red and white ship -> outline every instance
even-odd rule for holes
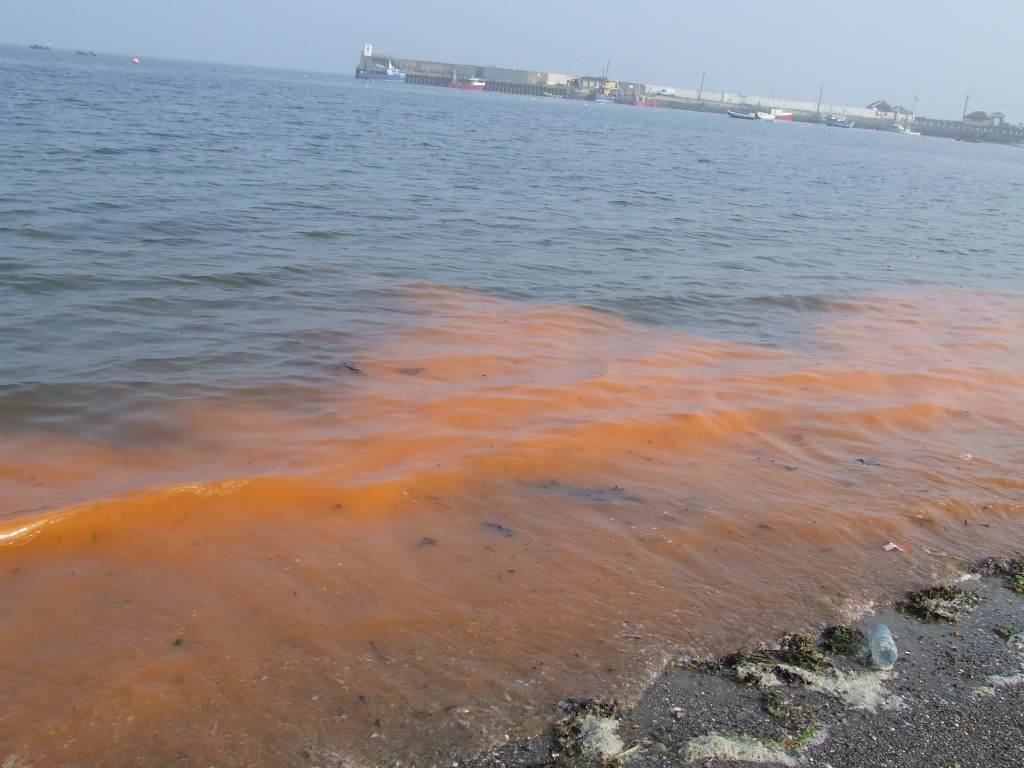
[[[792,121],[794,112],[780,109],[773,108],[771,114],[775,120],[786,121]]]
[[[477,77],[472,77],[467,80],[459,80],[456,74],[456,71],[453,67],[452,74],[452,80],[449,84],[448,87],[466,90],[481,91],[485,89],[486,81]]]

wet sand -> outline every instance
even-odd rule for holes
[[[853,626],[866,632],[876,622],[890,626],[900,653],[892,670],[874,670],[867,650],[849,656],[826,654],[829,664],[821,669],[771,659],[763,664],[731,666],[729,658],[699,663],[675,660],[635,704],[627,706],[593,699],[564,702],[562,710],[552,713],[552,727],[541,736],[459,762],[461,768],[539,768],[543,766],[718,766],[723,768],[811,765],[849,768],[1021,766],[1024,759],[1024,596],[1009,590],[1000,576],[972,577],[958,585],[965,593],[978,595],[978,604],[952,621],[928,622],[888,605]],[[759,648],[737,650],[756,660]],[[760,650],[779,648],[777,642],[764,644]]]

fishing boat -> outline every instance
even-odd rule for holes
[[[76,50],[76,55],[87,56],[97,56],[94,52],[90,50]]]
[[[841,127],[845,128],[854,126],[854,121],[848,119],[846,115],[840,114],[831,114],[827,115],[823,115],[822,120],[827,127]]]
[[[756,119],[764,121],[775,121],[776,119],[775,115],[771,112],[760,112],[760,111],[756,113]]]
[[[772,108],[771,114],[775,120],[784,121],[792,121],[794,112],[777,108]]]
[[[50,50],[52,46],[48,43],[46,44],[31,44],[28,46],[32,49],[41,50]]]
[[[399,82],[405,82],[406,78],[406,73],[397,67],[389,60],[385,63],[378,61],[370,61],[357,67],[355,77],[359,79]]]
[[[466,80],[460,80],[457,76],[455,68],[452,68],[452,80],[447,87],[465,90],[480,91],[484,90],[486,86],[486,82],[483,78],[473,77]]]
[[[897,124],[895,127],[895,132],[902,135],[914,136],[918,136],[922,135],[921,132],[914,131],[908,126],[901,124]]]
[[[758,120],[758,114],[753,112],[744,113],[728,110],[727,115],[732,118],[742,119],[747,120]]]
[[[658,102],[639,93],[633,89],[625,90],[616,84],[613,88],[604,91],[612,96],[616,103],[633,106],[654,107],[658,106]]]
[[[623,101],[624,95],[617,81],[610,80],[608,76],[608,68],[606,67],[603,78],[603,85],[595,88],[586,96],[586,100],[598,103],[618,103]]]

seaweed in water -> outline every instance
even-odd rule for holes
[[[976,593],[962,590],[957,587],[946,585],[919,590],[907,594],[907,600],[895,606],[898,611],[910,614],[928,623],[936,623],[942,621],[953,623],[962,615],[970,613],[981,599]]]

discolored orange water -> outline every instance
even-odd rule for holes
[[[430,763],[540,727],[559,698],[573,695],[635,696],[670,654],[718,654],[790,631],[855,617],[915,584],[951,577],[972,558],[1024,547],[1024,302],[1020,295],[948,290],[865,296],[837,308],[800,349],[767,348],[651,329],[578,307],[526,304],[444,287],[416,284],[404,297],[418,322],[368,344],[329,385],[276,392],[255,402],[198,402],[158,416],[178,425],[179,441],[144,445],[79,444],[53,435],[6,435],[0,443],[2,615],[0,753],[15,765],[260,765]]]

